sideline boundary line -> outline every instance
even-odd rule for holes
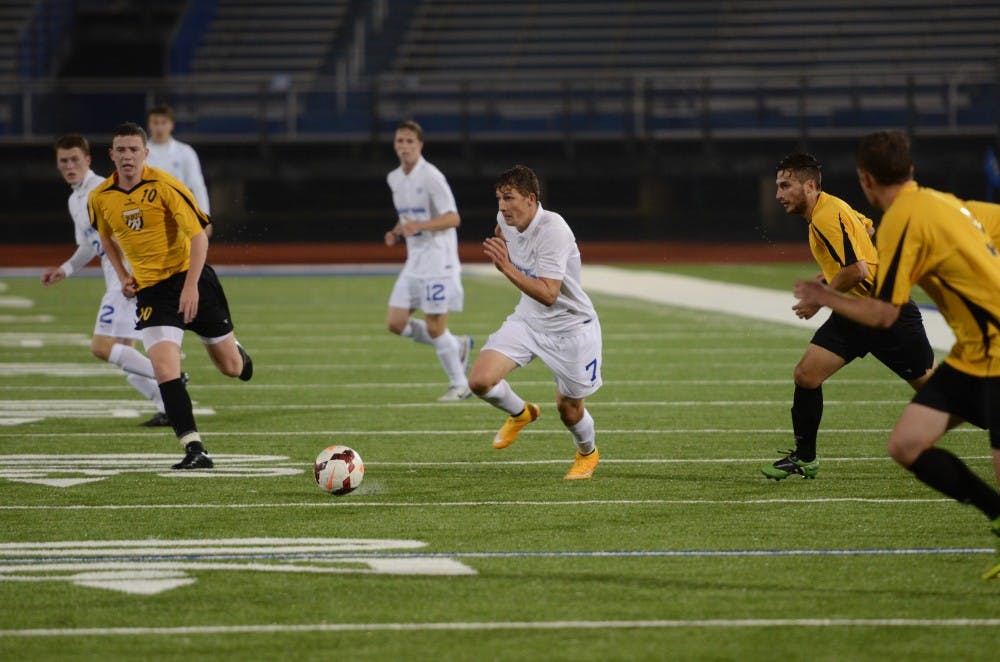
[[[617,629],[658,629],[681,628],[716,629],[759,628],[880,628],[884,627],[907,628],[995,628],[1000,627],[1000,618],[982,619],[960,618],[947,619],[905,618],[879,619],[686,619],[599,621],[520,621],[393,623],[330,623],[296,624],[216,625],[161,627],[66,628],[9,630],[0,630],[0,637],[163,636],[190,635],[302,633],[308,632],[431,631],[548,630]]]

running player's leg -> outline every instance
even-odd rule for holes
[[[810,343],[793,372],[794,385],[793,406],[791,410],[796,447],[796,455],[801,459],[808,462],[814,461],[816,454],[816,440],[823,411],[822,384],[846,364],[845,359],[836,353],[819,345]]]
[[[206,451],[196,424],[191,400],[181,375],[181,347],[184,330],[176,326],[163,326],[143,327],[143,341],[155,372],[167,416],[178,440],[185,450],[185,458],[171,468],[177,469],[211,468],[213,464]]]
[[[146,352],[151,362],[168,418],[180,444],[185,448],[185,457],[171,468],[181,470],[212,467],[213,463],[204,446],[195,421],[192,405],[181,370],[181,352],[185,323],[178,310],[180,293],[186,274],[182,272],[152,286],[140,290],[137,294],[138,325]]]
[[[538,356],[552,372],[557,387],[556,402],[561,420],[571,434],[576,448],[573,465],[563,478],[569,480],[589,479],[599,463],[600,456],[596,446],[596,433],[594,420],[585,406],[585,399],[597,391],[602,386],[602,335],[599,323],[595,320],[579,333],[569,337],[536,337],[539,347]]]
[[[473,364],[469,378],[469,389],[480,398],[510,415],[493,440],[493,446],[498,449],[505,448],[515,442],[521,429],[538,418],[540,411],[537,405],[525,402],[511,387],[505,378],[511,371],[530,362],[534,355],[530,345],[530,337],[526,326],[519,322],[508,320],[489,338]]]
[[[230,332],[222,336],[212,337],[200,337],[210,358],[220,373],[230,377],[239,378],[247,382],[249,378],[243,379],[248,365],[252,366],[252,362],[246,352],[237,341],[234,334]]]
[[[456,279],[448,277],[435,279],[422,279],[419,289],[421,294],[419,306],[423,313],[427,331],[442,367],[449,381],[449,388],[438,400],[451,401],[465,399],[471,396],[466,375],[467,370],[468,350],[471,340],[467,337],[458,338],[452,334],[448,328],[449,311],[461,311],[463,306],[463,295],[460,284]]]
[[[186,327],[197,333],[205,346],[208,354],[216,368],[224,375],[248,381],[253,377],[253,363],[248,353],[235,337],[231,313],[223,288],[214,270],[208,265],[204,266],[199,283],[199,305],[196,317]]]
[[[438,314],[425,312],[425,320],[427,332],[430,336],[440,363],[449,381],[449,389],[438,400],[447,401],[462,400],[471,396],[466,373],[467,365],[463,360],[463,342],[467,348],[469,342],[468,338],[459,339],[450,332],[447,325],[448,317],[448,312]]]
[[[135,341],[140,335],[136,328],[136,308],[135,299],[126,298],[119,289],[105,292],[95,323],[95,329],[91,344],[91,352],[97,358],[117,366],[125,373],[127,383],[147,399],[153,402],[157,413],[142,424],[146,426],[165,426],[169,425],[162,399],[150,360],[133,346]]]
[[[945,363],[938,368],[905,409],[890,435],[888,449],[890,456],[924,483],[961,503],[974,505],[990,520],[993,533],[1000,536],[1000,494],[980,478],[957,456],[936,446],[937,441],[949,430],[964,421],[988,430],[993,451],[1000,449],[1000,430],[992,425],[994,413],[1000,405],[1000,379],[971,376]],[[1000,576],[1000,562],[983,576],[988,579]]]
[[[949,430],[963,421],[960,417],[914,402],[906,407],[890,436],[888,447],[889,453],[895,461],[911,471],[919,480],[961,503],[972,504],[980,510],[992,521],[1000,518],[1000,494],[972,472],[962,460],[948,451],[935,446],[936,442]]]
[[[791,414],[795,448],[785,453],[783,457],[772,464],[760,466],[760,470],[768,479],[781,480],[795,474],[807,478],[815,478],[819,468],[816,451],[818,431],[823,412],[822,384],[846,364],[858,356],[863,356],[868,350],[863,347],[865,337],[861,326],[832,314],[816,332],[802,357],[794,369],[794,388]]]
[[[397,279],[390,294],[387,312],[386,325],[390,332],[423,344],[434,344],[424,321],[412,317],[412,313],[420,306],[420,282],[402,273]]]

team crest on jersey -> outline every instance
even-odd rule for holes
[[[123,210],[123,218],[126,225],[134,231],[138,231],[142,229],[143,225],[142,211],[138,208],[130,209]]]

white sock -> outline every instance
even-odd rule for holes
[[[575,445],[581,455],[587,455],[595,450],[595,429],[594,420],[586,409],[584,409],[583,417],[575,424],[571,426],[567,426],[573,437]]]
[[[135,374],[126,373],[126,379],[130,386],[131,386],[149,400],[153,401],[158,412],[163,413],[165,410],[159,388],[158,384],[155,380]]]
[[[461,388],[466,388],[468,383],[465,371],[459,357],[460,343],[447,329],[444,333],[432,340],[440,362],[448,377],[451,385]]]
[[[429,334],[425,321],[420,319],[410,318],[406,326],[401,332],[401,336],[410,338],[416,342],[424,344],[434,344],[432,339]]]
[[[138,375],[152,379],[156,379],[151,362],[147,357],[133,347],[120,343],[115,343],[112,347],[108,361],[113,364],[121,368],[126,372]]]
[[[525,401],[519,397],[505,380],[501,381],[481,398],[495,407],[507,412],[510,416],[515,416],[521,413],[525,408]]]

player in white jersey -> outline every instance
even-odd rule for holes
[[[517,165],[498,177],[495,187],[499,210],[495,235],[484,242],[484,252],[500,272],[523,293],[514,311],[488,340],[474,363],[469,380],[471,390],[488,403],[507,412],[509,417],[494,439],[493,446],[500,450],[513,444],[522,428],[539,417],[540,408],[532,403],[527,403],[514,392],[505,378],[513,369],[526,365],[536,356],[550,369],[557,386],[556,403],[562,422],[570,430],[577,449],[573,465],[564,477],[568,480],[589,479],[599,462],[594,421],[585,407],[584,398],[596,392],[602,384],[602,339],[599,319],[591,301],[581,286],[581,256],[572,230],[559,214],[543,209],[539,201],[539,184],[535,173],[525,166]]]
[[[148,166],[165,170],[179,180],[192,192],[199,207],[207,216],[211,213],[208,193],[198,156],[193,147],[172,137],[175,126],[173,109],[168,105],[160,105],[152,108],[146,113],[150,139],[147,145],[149,152],[146,162]],[[210,224],[204,229],[210,237],[212,228]]]
[[[471,396],[466,375],[473,342],[470,336],[453,336],[447,325],[449,311],[462,311],[464,298],[461,280],[456,229],[461,222],[454,197],[444,175],[422,157],[423,133],[420,125],[410,119],[398,125],[394,139],[394,146],[400,165],[387,175],[398,219],[394,227],[384,235],[385,243],[390,246],[405,238],[407,250],[406,262],[394,286],[388,303],[387,326],[391,332],[421,343],[433,345],[451,385],[439,401],[465,400]],[[412,316],[417,309],[423,311],[423,321]]]
[[[91,343],[91,350],[94,356],[121,368],[131,386],[156,405],[157,413],[142,425],[149,426],[170,426],[150,360],[133,346],[140,333],[136,329],[136,303],[134,298],[126,298],[122,293],[121,285],[114,269],[105,255],[99,234],[90,224],[87,206],[89,193],[105,179],[90,170],[91,159],[89,145],[83,135],[69,134],[58,139],[55,150],[58,169],[64,180],[72,189],[68,202],[69,211],[74,224],[77,249],[71,257],[60,266],[47,269],[40,280],[46,287],[55,284],[77,272],[95,257],[100,257],[105,280],[106,290],[99,309]]]

